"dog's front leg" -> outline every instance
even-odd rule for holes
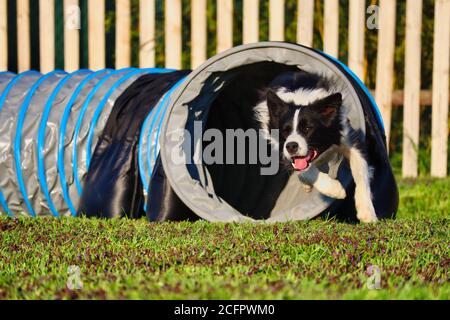
[[[369,223],[378,221],[373,205],[370,184],[370,174],[369,167],[366,160],[360,150],[354,147],[347,146],[343,152],[349,161],[351,171],[355,184],[355,204],[357,212],[357,218],[362,222]]]
[[[312,163],[309,169],[299,174],[299,179],[305,186],[311,186],[315,188],[322,194],[332,198],[339,199],[343,199],[347,196],[345,190],[339,181],[330,177],[329,175],[322,172]],[[308,187],[304,190],[308,192]]]

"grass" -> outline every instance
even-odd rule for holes
[[[380,222],[374,225],[352,225],[331,221],[318,220],[275,224],[229,224],[201,222],[152,224],[144,220],[57,219],[17,219],[0,218],[0,299],[111,299],[115,298],[148,299],[227,299],[231,298],[260,299],[450,299],[449,269],[450,263],[449,221],[450,201],[450,179],[436,180],[424,178],[417,180],[401,180],[400,185],[401,202],[397,220]],[[67,271],[70,265],[79,265],[83,287],[79,290],[69,290],[66,284],[74,276]],[[370,266],[377,266],[381,273],[380,290],[369,290],[366,285]]]

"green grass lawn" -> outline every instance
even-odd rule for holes
[[[380,222],[374,225],[351,225],[334,221],[319,220],[273,224],[229,224],[201,222],[191,223],[165,223],[155,224],[142,220],[55,219],[47,218],[14,220],[0,217],[0,299],[73,298],[202,299],[206,298],[221,299],[237,298],[250,299],[270,298],[286,299],[450,299],[449,269],[450,261],[449,213],[450,209],[450,179],[438,180],[423,179],[400,182],[401,202],[397,220]],[[75,276],[67,271],[70,265],[79,265],[83,287],[79,290],[68,290],[66,283]],[[377,266],[380,271],[380,289],[368,289],[369,266]]]

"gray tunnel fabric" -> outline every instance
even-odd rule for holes
[[[75,215],[85,176],[87,172],[90,158],[100,134],[104,127],[115,101],[126,88],[140,76],[146,73],[166,71],[161,69],[143,69],[128,68],[119,70],[106,69],[95,72],[83,69],[73,73],[57,71],[44,75],[34,71],[25,72],[17,75],[0,72],[0,214],[17,215]]]

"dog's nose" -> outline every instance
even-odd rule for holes
[[[290,142],[286,144],[286,148],[289,154],[293,154],[297,153],[299,146],[297,142]]]

